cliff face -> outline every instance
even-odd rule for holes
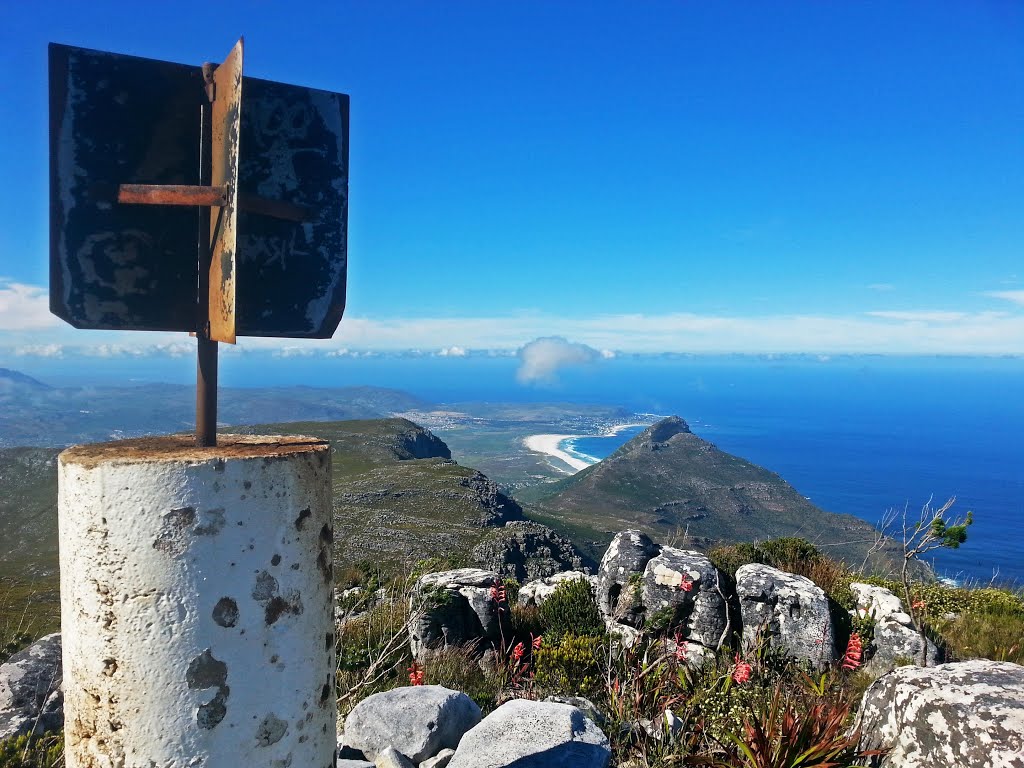
[[[600,463],[545,488],[532,506],[546,523],[561,521],[570,528],[587,527],[609,538],[612,532],[631,526],[659,538],[685,533],[691,545],[706,548],[718,543],[759,540],[796,534],[812,541],[830,555],[859,564],[874,538],[874,527],[854,517],[826,512],[815,506],[775,473],[720,450],[691,432],[685,421],[675,416],[657,422]]]

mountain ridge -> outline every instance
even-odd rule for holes
[[[726,452],[691,432],[687,423],[676,415],[653,424],[603,460],[565,479],[534,488],[520,496],[529,514],[550,525],[564,524],[574,529],[588,528],[595,534],[594,541],[601,544],[616,531],[635,527],[654,537],[680,536],[703,550],[718,544],[768,539],[783,536],[801,536],[850,564],[860,564],[878,537],[874,527],[856,517],[819,509],[776,473]]]

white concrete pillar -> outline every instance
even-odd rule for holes
[[[329,444],[314,438],[228,435],[214,448],[195,448],[192,436],[160,437],[74,447],[61,453],[59,463],[59,513],[66,750],[67,768],[333,768],[336,739],[335,660],[333,619],[332,526]]]

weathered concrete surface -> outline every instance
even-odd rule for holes
[[[361,701],[346,718],[344,729],[344,744],[360,751],[368,758],[376,760],[386,748],[392,747],[418,764],[444,749],[457,747],[464,734],[481,721],[481,710],[466,694],[435,685],[401,687],[372,695]]]
[[[816,668],[824,668],[836,661],[835,636],[827,598],[822,589],[806,578],[760,564],[746,564],[736,570],[736,590],[742,617],[744,647],[749,649],[763,639],[798,660],[807,662]]]
[[[608,740],[601,730],[576,707],[564,704],[517,699],[502,705],[464,736],[447,768],[505,768],[510,765],[519,768],[607,768],[611,754]]]
[[[61,650],[61,637],[58,632],[44,637],[10,657],[0,668],[0,740],[32,732],[39,733],[61,728],[63,724],[63,710]]]
[[[1006,662],[974,660],[928,668],[900,667],[874,682],[862,699],[858,724],[861,730],[861,747],[865,749],[887,748],[891,750],[885,758],[873,764],[891,768],[1024,768],[1024,667]]]
[[[221,436],[219,447],[197,449],[190,435],[71,448],[61,454],[58,473],[67,768],[150,765],[298,765],[327,768],[334,763],[335,731],[332,529],[329,445],[310,437]]]

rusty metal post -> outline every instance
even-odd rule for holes
[[[211,208],[202,205],[199,210],[198,253],[199,270],[197,331],[196,446],[201,447],[216,447],[218,366],[218,343],[210,339],[209,304],[209,284],[211,257]],[[208,97],[202,108],[201,146],[200,153],[200,185],[207,186],[211,184],[212,170],[212,102],[214,97],[213,80],[214,65],[208,63],[203,65],[203,73]]]

